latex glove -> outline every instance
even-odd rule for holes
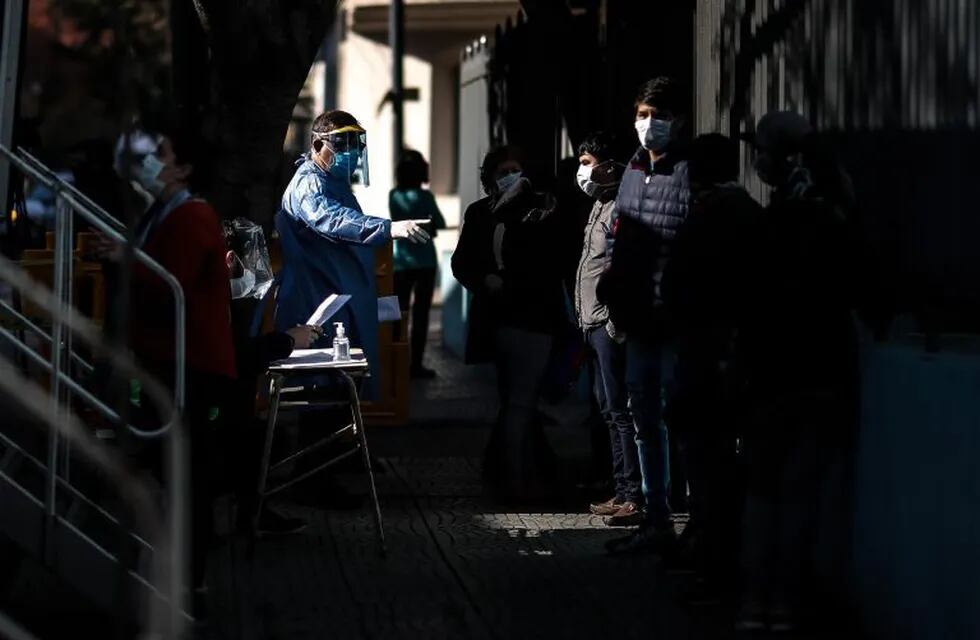
[[[422,225],[430,224],[432,220],[426,219],[424,220],[411,220],[393,221],[391,227],[391,234],[393,239],[407,239],[414,243],[425,243],[431,240],[430,234],[423,229]]]

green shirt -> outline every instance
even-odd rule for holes
[[[391,220],[396,221],[410,219],[416,220],[431,219],[431,224],[425,227],[434,239],[437,229],[444,229],[446,225],[442,215],[431,192],[420,188],[410,189],[393,189],[389,195],[389,209]],[[434,244],[431,240],[425,243],[415,243],[406,239],[397,239],[394,243],[394,271],[414,269],[434,269],[438,266]]]

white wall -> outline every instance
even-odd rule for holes
[[[387,197],[393,183],[392,109],[389,102],[379,112],[378,108],[390,88],[391,58],[389,46],[348,31],[347,38],[340,45],[338,55],[338,107],[355,115],[367,130],[371,183],[369,187],[358,186],[355,190],[362,207],[368,214],[387,217]],[[430,157],[432,98],[432,64],[414,56],[404,56],[404,87],[418,89],[419,99],[404,103],[404,145]]]

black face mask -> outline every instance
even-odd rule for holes
[[[591,175],[591,180],[597,184],[600,189],[610,188],[618,185],[621,180],[626,166],[613,160],[608,160],[598,164],[593,167]]]

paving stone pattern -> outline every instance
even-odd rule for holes
[[[262,640],[459,639],[730,638],[733,612],[719,609],[689,610],[678,605],[675,596],[683,579],[663,573],[654,557],[612,558],[603,554],[603,542],[623,532],[607,528],[599,518],[584,514],[585,499],[537,514],[499,508],[486,496],[480,481],[479,459],[495,409],[492,375],[484,368],[467,368],[435,349],[428,363],[439,371],[439,380],[414,385],[412,424],[406,427],[368,430],[372,451],[380,460],[378,482],[388,540],[388,557],[379,556],[370,509],[335,511],[300,505],[287,494],[276,505],[282,512],[309,518],[310,528],[297,536],[259,540],[252,549],[242,536],[224,537],[213,558],[211,574],[212,625],[206,637]],[[554,447],[566,459],[588,451],[588,433],[575,426],[584,414],[582,403],[573,399],[544,409],[556,425],[548,430]],[[342,478],[355,490],[366,494],[363,474],[349,473]]]
[[[286,512],[311,518],[311,528],[299,536],[259,540],[252,555],[245,539],[230,539],[217,554],[214,615],[219,637],[252,638],[597,638],[618,627],[620,637],[656,637],[655,630],[687,626],[683,614],[658,594],[658,571],[653,557],[622,559],[603,556],[601,543],[619,533],[606,528],[600,518],[578,513],[502,513],[483,497],[476,462],[465,458],[396,458],[383,461],[387,471],[378,477],[388,537],[388,557],[379,556],[369,510],[343,512],[279,505]]]

